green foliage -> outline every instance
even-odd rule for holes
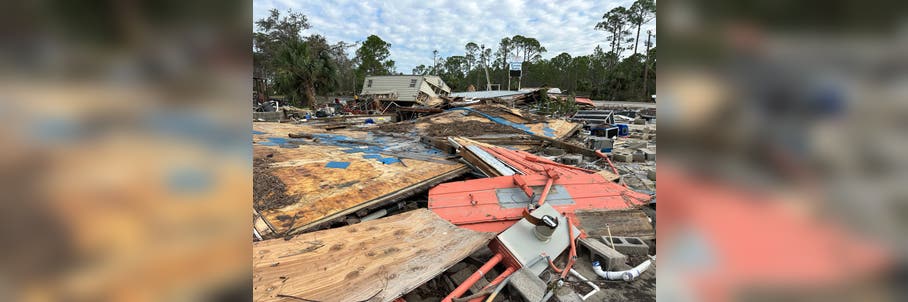
[[[412,74],[441,76],[454,91],[464,91],[471,85],[480,90],[485,89],[487,81],[507,89],[509,62],[516,56],[524,63],[520,87],[557,87],[570,92],[570,102],[545,101],[545,109],[559,115],[577,109],[572,95],[583,95],[595,99],[630,101],[648,101],[655,92],[655,47],[645,42],[651,37],[648,33],[641,37],[641,27],[652,20],[655,14],[655,0],[637,0],[628,7],[617,7],[605,13],[601,21],[592,29],[605,31],[609,37],[604,48],[597,45],[589,55],[573,56],[563,52],[547,60],[542,57],[548,51],[536,38],[520,35],[502,38],[496,47],[469,42],[465,44],[463,54],[443,58],[433,51],[433,61],[416,66],[411,70]],[[323,36],[301,37],[300,32],[310,27],[304,15],[289,10],[284,17],[276,10],[272,10],[269,16],[255,22],[253,62],[254,66],[254,77],[264,79],[265,85],[256,85],[256,90],[266,86],[265,95],[272,93],[284,94],[299,105],[313,102],[315,94],[358,93],[365,76],[399,74],[395,69],[395,62],[390,60],[391,44],[374,35],[367,37],[356,50],[354,58],[350,59],[346,51],[355,45],[341,42],[330,46]],[[621,59],[623,51],[633,49],[633,54]],[[518,79],[513,78],[512,89],[518,88]]]
[[[395,67],[395,62],[389,59],[391,44],[386,42],[376,35],[370,35],[362,44],[362,45],[356,52],[356,56],[355,60],[358,65],[357,71],[358,80],[364,79],[365,76],[376,75],[389,75],[394,73]]]
[[[276,9],[269,10],[269,16],[255,22],[256,31],[253,34],[253,45],[254,49],[253,53],[254,77],[263,78],[269,78],[273,76],[275,65],[274,58],[278,50],[285,41],[300,39],[299,33],[303,30],[310,28],[306,17],[300,13],[296,13],[288,9],[286,16],[282,17],[280,12]]]
[[[275,90],[285,95],[291,103],[304,107],[309,107],[316,102],[315,97],[318,91],[324,92],[333,88],[337,83],[337,68],[326,44],[320,45],[321,40],[315,38],[308,41],[297,39],[286,41],[276,53],[275,62],[277,66],[275,81]]]
[[[559,116],[568,116],[576,112],[579,108],[575,101],[575,95],[572,93],[567,97],[563,99],[561,98],[553,98],[548,96],[548,88],[544,88],[539,91],[535,105],[538,112],[546,115]]]

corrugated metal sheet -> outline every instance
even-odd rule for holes
[[[548,88],[547,93],[552,94],[561,94],[562,92],[562,90],[561,89],[556,87],[557,88]],[[533,92],[538,90],[542,88],[522,88],[518,90],[522,92]]]
[[[512,96],[521,95],[526,94],[526,92],[512,91],[490,90],[492,91],[485,91],[463,92],[456,92],[451,94],[452,97],[462,97],[466,99],[470,99],[477,98],[481,99],[490,98],[498,98]]]

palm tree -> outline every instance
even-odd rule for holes
[[[325,91],[337,84],[337,69],[327,49],[320,49],[316,47],[310,47],[310,43],[299,39],[292,39],[285,42],[278,51],[274,61],[277,70],[275,88],[286,95],[291,102],[298,103],[303,107],[310,107],[316,103],[316,90]]]

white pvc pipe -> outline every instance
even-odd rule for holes
[[[573,275],[578,278],[585,283],[593,288],[590,292],[585,295],[581,296],[581,300],[585,300],[599,291],[601,289],[592,282],[573,269],[571,269],[570,272]]]
[[[379,210],[374,212],[366,216],[361,218],[360,222],[364,222],[380,218],[385,216],[389,212],[385,209],[381,209]]]
[[[594,272],[601,277],[610,280],[617,280],[632,281],[648,269],[651,265],[651,260],[647,260],[632,269],[621,271],[604,271],[602,270],[598,261],[594,261],[592,264]]]

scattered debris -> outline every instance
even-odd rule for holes
[[[286,186],[281,179],[272,174],[269,164],[271,162],[270,157],[257,158],[253,162],[253,174],[254,188],[253,192],[254,208],[259,211],[269,210],[286,206],[294,203],[300,198],[296,195],[287,194],[286,190]]]
[[[536,88],[523,91],[476,91],[449,95],[428,77],[395,77],[370,77],[369,96],[318,110],[325,114],[313,117],[307,113],[292,123],[255,123],[253,135],[255,185],[254,228],[256,275],[255,300],[309,300],[392,301],[400,297],[408,301],[475,301],[504,296],[508,301],[554,297],[563,301],[589,301],[655,298],[655,262],[648,257],[655,254],[655,111],[620,108],[591,108],[596,102],[580,97],[572,98],[555,89]],[[417,91],[427,84],[434,94],[419,92],[411,99],[399,89],[383,89],[387,85],[408,86],[415,78]],[[633,282],[616,284],[612,277]],[[389,79],[406,84],[381,82]]]
[[[523,132],[515,128],[499,124],[490,123],[470,120],[471,121],[432,124],[423,130],[426,135],[433,137],[462,136],[478,136],[492,133],[493,134],[512,134],[523,133]]]

